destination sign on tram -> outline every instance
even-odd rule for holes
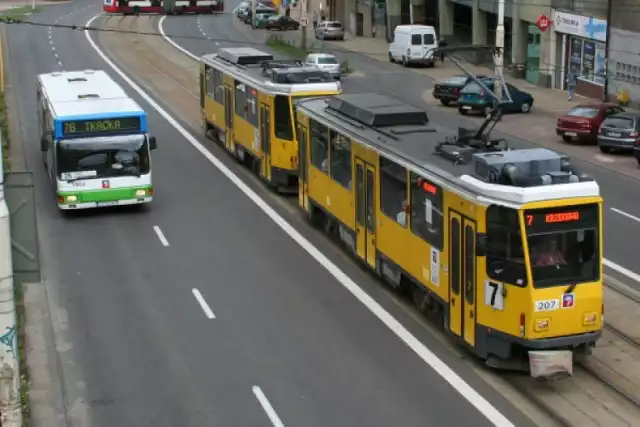
[[[587,221],[590,222],[597,221],[598,213],[597,205],[583,205],[585,206],[552,209],[530,210],[525,213],[525,222],[527,227],[533,227],[557,224],[568,224]]]
[[[62,136],[68,136],[84,134],[106,133],[132,131],[136,131],[140,129],[140,117],[121,117],[123,118],[109,119],[75,120],[63,122],[62,131]]]

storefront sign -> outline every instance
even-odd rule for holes
[[[538,27],[542,32],[546,31],[546,29],[548,29],[551,24],[547,16],[543,14],[537,19],[536,24]]]
[[[556,33],[557,32],[574,35],[590,39],[601,41],[606,41],[607,21],[602,19],[554,11],[553,21]]]

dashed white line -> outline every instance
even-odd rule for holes
[[[211,319],[215,319],[215,316],[213,312],[204,298],[200,292],[197,288],[192,288],[192,292],[194,296],[204,312],[207,318]]]
[[[159,226],[153,226],[153,229],[157,236],[163,246],[167,247],[171,246],[170,245]]]
[[[259,386],[253,386],[252,390],[258,401],[267,415],[269,419],[274,427],[284,427],[284,425],[280,419],[278,415],[265,395]]]

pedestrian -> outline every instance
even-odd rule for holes
[[[290,7],[288,4],[286,7],[285,14],[288,19],[290,16]]]
[[[312,18],[313,28],[316,29],[318,24],[318,18],[317,11],[314,11],[313,14]]]
[[[448,44],[446,41],[442,40],[439,43],[439,48],[445,48],[449,45]],[[446,55],[444,51],[440,51],[439,54],[441,62],[444,63],[445,57]]]
[[[568,73],[566,83],[567,81],[568,100],[572,100],[573,94],[574,94],[577,83],[578,76],[576,71],[572,68]]]

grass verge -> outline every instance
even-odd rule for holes
[[[16,321],[18,333],[18,352],[20,371],[20,402],[22,410],[22,427],[30,427],[30,401],[29,397],[30,383],[30,379],[27,366],[26,356],[26,352],[24,348],[26,340],[26,330],[25,332],[26,319],[24,303],[24,285],[20,284],[15,284]]]
[[[266,44],[269,48],[282,53],[292,58],[301,60],[314,51],[314,47],[313,43],[308,49],[298,45],[293,41],[288,40],[276,35],[270,35],[267,39]],[[350,68],[347,60],[341,62],[341,71],[343,75],[352,73],[354,70]]]
[[[37,6],[33,10],[31,6],[24,6],[22,7],[17,7],[5,10],[0,13],[0,18],[10,18],[18,20],[24,20],[29,14],[41,12],[42,8],[41,6]]]
[[[4,93],[0,91],[0,131],[2,135],[2,153],[3,157],[2,160],[5,173],[10,171],[9,155],[10,147],[7,116],[5,98]]]

